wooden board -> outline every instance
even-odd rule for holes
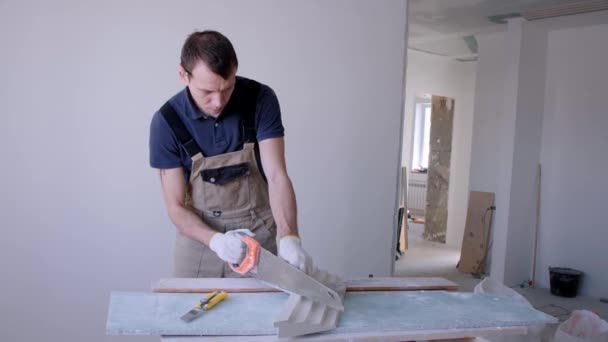
[[[343,334],[371,333],[375,334],[413,332],[458,330],[462,333],[468,330],[483,329],[499,330],[514,327],[523,327],[540,324],[557,323],[556,319],[508,297],[488,294],[460,293],[441,291],[365,292],[347,293],[344,299],[345,309],[335,330],[323,333],[327,336],[339,336]],[[185,293],[112,292],[106,328],[107,334],[199,336],[203,335],[226,336],[248,336],[277,335],[273,324],[288,296],[284,293],[231,293],[228,299],[190,323],[183,322],[178,318],[186,312],[201,298],[201,294]]]
[[[483,273],[485,266],[485,261],[487,253],[487,247],[489,239],[491,222],[493,215],[493,211],[489,209],[494,205],[495,193],[470,191],[468,209],[460,259],[458,264],[458,268],[461,272],[468,273]]]
[[[159,293],[206,293],[218,290],[223,290],[234,293],[278,292],[278,290],[255,279],[251,278],[168,278],[160,280],[152,285],[152,291]],[[443,278],[429,277],[409,278],[388,277],[384,278],[369,278],[353,279],[345,281],[347,288],[347,292],[364,291],[403,291],[426,290],[436,290],[455,291],[459,288],[457,284]]]
[[[405,253],[408,247],[408,241],[407,232],[408,228],[407,209],[405,208],[399,208],[398,215],[398,226],[397,226],[399,234],[398,239],[399,237],[399,250],[398,250],[401,254]]]
[[[409,278],[405,277],[387,277],[385,278],[370,278],[352,279],[346,281],[347,292],[366,291],[407,291],[430,290],[458,291],[458,284],[443,278],[435,277],[413,277]]]

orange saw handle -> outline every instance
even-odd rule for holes
[[[240,264],[235,264],[231,265],[232,270],[242,275],[243,275],[251,271],[257,265],[259,260],[260,246],[259,242],[251,237],[246,235],[242,235],[241,240],[247,245],[247,253],[245,257]]]

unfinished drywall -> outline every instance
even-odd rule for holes
[[[556,29],[549,32],[547,40],[546,89],[544,105],[543,130],[541,158],[542,167],[542,189],[541,222],[539,237],[538,281],[545,287],[549,287],[548,266],[571,267],[585,272],[581,293],[595,297],[608,296],[608,274],[606,270],[606,247],[608,243],[608,233],[606,215],[606,196],[608,192],[606,148],[608,144],[608,118],[605,99],[608,89],[608,13],[554,21]]]
[[[473,121],[473,110],[477,62],[458,62],[408,49],[405,113],[403,135],[402,164],[411,170],[412,147],[414,117],[415,97],[425,94],[447,96],[455,100],[452,142],[452,152],[450,176],[451,182],[448,194],[448,214],[446,244],[460,248],[463,236],[466,217],[469,184],[469,175]],[[410,179],[427,178],[416,174],[410,174]]]
[[[483,293],[462,293],[439,291],[408,292],[404,291],[372,291],[346,294],[344,298],[345,307],[336,329],[325,333],[322,340],[313,335],[310,340],[342,341],[347,340],[376,340],[395,341],[428,339],[435,340],[481,336],[506,331],[505,336],[514,328],[558,323],[556,318],[504,296],[499,296]],[[215,307],[213,313],[185,324],[173,318],[170,310],[177,307],[189,309],[192,301],[196,301],[198,294],[152,293],[116,291],[111,294],[110,314],[106,330],[113,335],[166,335],[195,335],[202,332],[209,335],[228,336],[238,341],[240,336],[254,335],[267,337],[267,341],[277,340],[276,331],[272,323],[280,311],[273,309],[287,300],[285,293],[236,293],[231,296],[232,302]],[[192,336],[195,341],[202,340]],[[514,334],[523,334],[525,330]],[[446,302],[450,309],[446,310]]]
[[[446,243],[448,210],[448,193],[450,182],[450,166],[452,146],[452,133],[454,114],[454,100],[450,98],[439,96],[432,96],[432,108],[430,136],[429,158],[426,201],[424,231],[423,236],[426,240],[430,241]]]
[[[0,152],[4,159],[1,178],[0,207],[4,234],[0,241],[0,263],[5,281],[0,285],[2,296],[0,341],[64,340],[97,342],[106,340],[103,330],[110,290],[146,291],[151,282],[170,274],[174,229],[167,218],[156,173],[148,167],[148,134],[151,115],[170,96],[182,88],[177,76],[180,48],[186,36],[196,29],[218,29],[233,41],[239,57],[241,75],[256,78],[274,87],[284,112],[288,168],[298,196],[300,227],[305,246],[322,267],[343,275],[389,275],[394,253],[393,238],[403,85],[406,1],[317,1],[295,2],[273,1],[123,1],[85,2],[73,0],[45,1],[0,1],[0,72],[3,84],[0,95],[4,115],[0,130]]]

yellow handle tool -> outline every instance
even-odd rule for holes
[[[203,310],[207,311],[211,309],[216,305],[227,298],[228,294],[224,291],[216,291],[206,296],[207,303],[203,306]],[[203,303],[198,303],[201,304]]]
[[[206,296],[205,298],[197,303],[194,308],[180,318],[188,323],[199,316],[202,312],[207,311],[211,309],[219,303],[227,298],[228,298],[228,294],[224,291],[214,291]]]

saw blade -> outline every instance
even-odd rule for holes
[[[259,261],[256,268],[250,274],[257,279],[286,292],[302,296],[329,306],[343,312],[344,308],[341,297],[332,289],[271,253],[261,247],[259,257]]]

